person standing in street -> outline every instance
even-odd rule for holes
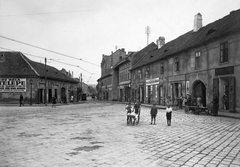
[[[170,126],[171,126],[172,110],[172,106],[171,108],[169,104],[166,109],[166,113],[167,125]]]
[[[151,118],[151,124],[155,123],[154,124],[155,126],[157,113],[158,111],[156,107],[156,104],[154,103],[152,107],[150,112]]]
[[[23,100],[23,96],[24,95],[20,94],[20,108],[23,104],[24,107]]]
[[[134,105],[134,109],[135,113],[137,116],[137,123],[139,123],[140,117],[140,109],[141,105],[139,101],[136,101]]]

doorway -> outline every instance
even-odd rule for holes
[[[61,89],[61,100],[63,103],[67,103],[66,92],[66,90],[63,86]]]
[[[193,97],[191,98],[197,98],[197,96],[201,96],[203,106],[206,107],[206,88],[203,82],[199,80],[198,80],[193,83],[193,87],[191,88],[193,88],[192,95]]]
[[[219,102],[219,108],[223,109],[228,110],[231,112],[235,112],[235,77],[233,76],[228,76],[230,77],[226,77],[214,78],[213,81],[213,92],[218,96]],[[223,100],[224,93],[226,94],[227,98],[226,97],[227,102],[225,104],[224,98]]]

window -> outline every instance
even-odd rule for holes
[[[174,59],[175,70],[176,72],[179,71],[179,58],[178,57]]]
[[[201,58],[201,52],[199,51],[195,53],[195,68],[197,69],[201,68],[201,61],[202,63]]]
[[[225,43],[221,43],[220,46],[220,63],[228,62],[228,42],[223,42]]]
[[[138,78],[141,79],[142,79],[142,70],[138,70]]]
[[[164,64],[162,62],[160,65],[160,74],[164,74]]]
[[[149,78],[150,76],[150,69],[149,66],[146,70],[146,74],[145,72],[146,76],[144,77]]]

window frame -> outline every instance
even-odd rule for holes
[[[174,68],[175,72],[179,72],[180,70],[180,62],[179,57],[175,57],[177,58],[174,58]]]
[[[229,50],[228,41],[220,43],[220,63],[227,63],[229,58],[229,52],[228,54]]]
[[[164,62],[160,63],[160,74],[164,74],[164,63],[162,63]]]
[[[196,51],[195,54],[195,69],[201,69],[202,67],[202,52],[200,51]]]
[[[150,78],[150,67],[147,67],[145,73],[145,78]]]

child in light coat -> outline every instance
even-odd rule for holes
[[[170,126],[171,126],[172,110],[172,106],[171,108],[170,105],[167,105],[166,112],[167,125]]]

